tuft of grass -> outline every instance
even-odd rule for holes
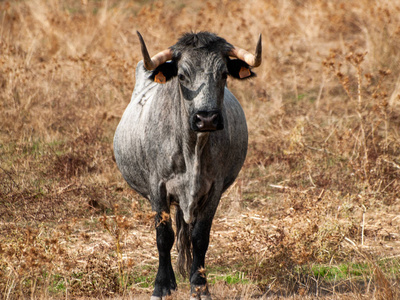
[[[229,285],[242,284],[240,285],[249,284],[251,281],[246,277],[245,273],[241,272],[234,272],[230,274],[228,273],[230,272],[224,272],[224,274],[219,274],[221,275],[215,274],[208,274],[209,283],[214,284],[218,282],[223,282]]]
[[[347,264],[341,264],[337,266],[317,265],[313,265],[311,268],[312,275],[314,278],[321,279],[327,282],[336,281],[340,281],[349,279],[353,280],[359,278],[364,279],[363,274],[369,273],[369,269],[367,264],[363,263],[359,264],[360,263],[353,263]]]

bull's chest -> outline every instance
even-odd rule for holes
[[[171,164],[175,170],[166,181],[167,194],[175,201],[178,202],[184,213],[189,214],[196,207],[200,200],[206,197],[210,191],[213,184],[217,176],[217,171],[214,164],[211,163],[210,156],[210,152],[207,147],[208,135],[204,135],[199,138],[196,144],[194,151],[189,152],[185,151],[176,154],[171,157]]]
[[[180,201],[184,198],[188,199],[190,198],[194,200],[202,197],[208,193],[213,183],[213,178],[215,178],[215,173],[212,166],[208,165],[206,159],[200,156],[196,157],[191,157],[191,159],[186,159],[182,156],[175,155],[171,157],[172,159],[171,165],[173,171],[166,182],[167,188],[167,192],[178,201]]]
[[[184,173],[179,173],[169,180],[166,183],[167,194],[170,201],[177,203],[182,210],[186,222],[189,223],[196,217],[196,210],[202,202],[204,204],[210,193],[213,182],[212,176],[210,176],[201,172],[197,172],[195,167],[193,165],[193,169],[189,169]]]

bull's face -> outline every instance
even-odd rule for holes
[[[222,113],[221,114],[224,96],[224,91],[228,74],[228,70],[225,58],[219,53],[211,53],[204,51],[198,50],[183,53],[178,63],[177,76],[181,98],[184,99],[184,105],[189,117],[190,126],[193,131],[209,131],[222,130],[224,127]]]
[[[258,42],[255,56],[242,49],[233,46],[214,34],[206,32],[186,34],[172,47],[159,53],[150,59],[149,55],[141,35],[138,33],[141,44],[145,67],[149,70],[153,70],[150,78],[157,82],[163,84],[172,79],[172,84],[178,84],[180,95],[184,102],[184,106],[188,116],[191,130],[199,132],[222,130],[224,126],[222,114],[222,108],[227,77],[229,75],[238,79],[249,78],[255,76],[250,67],[257,67],[261,62],[261,35]],[[229,56],[239,58],[232,60]]]

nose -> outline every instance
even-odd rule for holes
[[[212,130],[216,130],[218,124],[217,122],[218,114],[216,113],[213,114],[208,116],[198,113],[197,115],[196,113],[195,120],[196,124],[200,131]]]
[[[195,131],[202,131],[200,132],[209,131],[214,131],[223,129],[223,125],[222,114],[218,111],[212,111],[208,112],[204,111],[200,111],[200,112],[195,113],[192,119],[192,129]]]

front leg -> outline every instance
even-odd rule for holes
[[[205,271],[205,257],[208,247],[209,243],[209,239],[212,221],[212,217],[202,220],[198,220],[194,225],[192,233],[193,257],[193,261],[190,274],[191,291],[191,295],[190,299],[212,300],[208,289]]]
[[[204,209],[199,211],[194,224],[191,237],[192,239],[192,246],[193,260],[190,274],[191,292],[190,300],[194,300],[198,299],[205,300],[212,300],[208,288],[205,271],[205,258],[209,243],[210,233],[213,219],[220,200],[222,187],[213,185],[204,205]]]
[[[171,262],[171,256],[170,252],[174,242],[174,232],[172,228],[172,223],[169,212],[170,212],[167,202],[166,189],[164,182],[160,182],[158,185],[158,189],[152,198],[152,207],[156,214],[155,218],[156,236],[157,247],[159,255],[159,266],[155,281],[155,286],[151,300],[158,300],[165,299],[167,295],[171,295],[171,291],[176,290],[177,285]]]
[[[171,221],[168,214],[164,212],[157,214],[155,218],[156,224],[156,233],[157,247],[159,255],[159,265],[158,270],[155,281],[155,288],[151,300],[164,299],[165,296],[171,295],[171,291],[176,289],[177,286],[174,273],[171,262],[171,257],[170,252],[174,242],[174,232],[172,228]]]

